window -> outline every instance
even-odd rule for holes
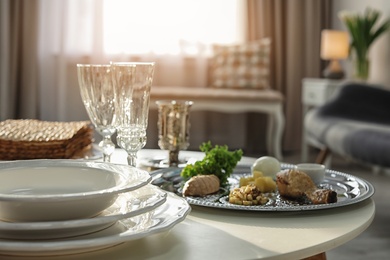
[[[182,53],[192,55],[198,54],[201,47],[209,46],[212,43],[232,43],[240,40],[240,26],[238,18],[240,14],[240,0],[127,0],[103,0],[103,49],[105,54],[116,54],[120,53],[133,54],[165,54],[174,55]]]

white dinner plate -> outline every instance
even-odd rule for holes
[[[114,204],[105,210],[98,216],[91,218],[73,220],[41,222],[5,222],[0,220],[0,238],[15,239],[47,239],[62,238],[82,235],[98,231],[112,225],[119,220],[132,217],[150,211],[163,204],[166,200],[166,192],[150,184],[137,190],[126,193],[120,194]]]
[[[135,190],[148,184],[151,179],[149,172],[126,165],[91,161],[87,160],[71,160],[44,159],[38,160],[9,161],[0,163],[0,218],[7,221],[16,222],[59,221],[74,219],[89,218],[99,214],[114,203],[119,194]]]
[[[172,193],[167,193],[167,201],[156,209],[134,217],[117,221],[115,224],[103,230],[86,235],[70,238],[51,240],[16,240],[0,239],[0,255],[29,256],[43,256],[72,254],[91,251],[108,247],[121,243],[145,237],[157,233],[167,231],[185,219],[185,218],[191,210],[191,208],[186,200]]]

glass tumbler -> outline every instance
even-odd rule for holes
[[[193,103],[192,101],[178,101],[174,100],[170,101],[156,101],[158,108],[158,129],[159,137],[158,144],[161,149],[169,151],[169,158],[168,163],[170,167],[177,167],[179,164],[179,151],[187,149],[189,145],[189,128],[190,130],[189,115],[190,109]]]
[[[81,97],[89,117],[96,130],[103,138],[99,145],[103,153],[103,161],[110,162],[110,158],[115,149],[115,146],[111,139],[111,137],[116,131],[114,124],[115,120],[115,103],[114,105],[115,95],[113,89],[112,75],[111,66],[108,64],[77,64],[78,79]]]
[[[116,118],[117,140],[117,144],[127,152],[128,156],[128,164],[132,166],[136,166],[137,152],[145,146],[147,139],[146,132],[148,121],[149,104],[150,96],[150,92],[154,74],[154,62],[112,62],[113,70],[113,75],[116,98],[115,107],[116,105]]]

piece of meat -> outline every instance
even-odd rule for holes
[[[214,193],[218,191],[220,187],[220,183],[219,178],[215,175],[199,175],[193,177],[186,182],[183,188],[183,195],[186,196],[203,196]]]
[[[293,169],[290,169],[277,173],[276,178],[276,182],[280,195],[288,198],[297,199],[301,198],[305,196],[314,204],[321,204],[332,203],[337,202],[337,192],[327,189],[319,189],[314,183],[308,175],[304,172]]]

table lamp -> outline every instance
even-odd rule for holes
[[[321,34],[321,58],[325,60],[330,60],[329,64],[323,72],[323,77],[331,79],[340,79],[344,77],[344,72],[339,62],[340,59],[344,59],[348,57],[349,53],[349,38],[348,33],[344,31],[328,30],[323,30]]]

